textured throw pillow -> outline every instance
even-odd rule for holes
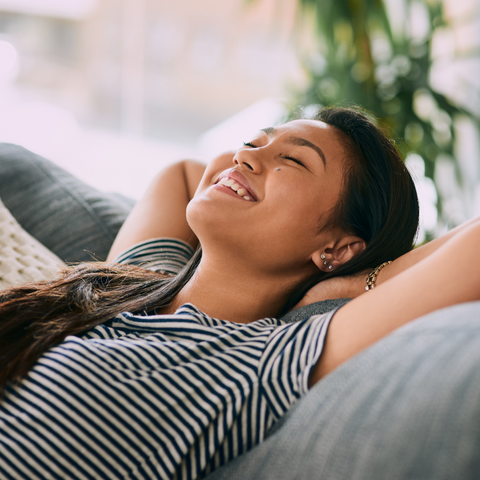
[[[52,278],[58,270],[59,266],[66,265],[59,258],[24,230],[17,222],[0,200],[0,289],[24,283]]]

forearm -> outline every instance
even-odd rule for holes
[[[381,270],[376,279],[375,285],[377,286],[395,277],[406,270],[414,266],[434,253],[447,242],[471,227],[480,224],[480,217],[475,218],[466,222],[436,239],[403,255]],[[363,274],[349,277],[344,283],[339,283],[340,297],[350,298],[354,298],[366,292],[365,288],[366,284],[366,277],[369,272],[363,272]],[[372,265],[373,269],[377,265]]]
[[[329,299],[346,298],[355,298],[366,293],[366,277],[376,265],[372,265],[370,269],[353,275],[336,277],[320,282],[309,290],[303,298],[294,308],[298,308],[305,305],[316,302]],[[467,229],[480,223],[480,217],[471,220],[457,227],[441,237],[432,241],[425,245],[415,249],[398,258],[386,267],[382,269],[376,279],[376,287],[414,266],[434,253],[446,243],[462,233]]]
[[[107,261],[111,261],[120,253],[136,243],[153,238],[162,237],[167,237],[179,239],[189,243],[194,249],[198,244],[198,240],[190,228],[186,220],[186,206],[193,196],[205,169],[205,165],[192,161],[182,161],[168,167],[159,173],[154,179],[142,199],[137,203],[120,230],[110,251]]]
[[[430,242],[407,253],[397,259],[381,271],[377,279],[376,284],[378,285],[391,279],[411,267],[415,265],[435,252],[449,241],[473,226],[480,224],[480,217],[476,217],[455,228],[438,238],[431,241]],[[454,261],[452,257],[452,266]]]

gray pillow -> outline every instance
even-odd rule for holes
[[[344,298],[339,299],[334,299],[317,302],[307,305],[301,307],[291,311],[280,318],[288,323],[292,323],[303,320],[312,316],[322,314],[330,311],[340,307],[349,302],[352,299]]]
[[[119,194],[100,191],[82,182],[66,171],[44,158],[17,145],[0,143],[0,198],[23,229],[57,255],[61,260],[71,262],[97,259],[105,260],[117,233],[135,202]]]
[[[401,328],[344,364],[320,382],[281,419],[282,424],[259,446],[208,476],[208,480],[310,480],[314,479],[337,480],[395,480],[416,479],[449,480],[456,479],[473,480],[480,477],[480,301],[443,309],[421,318]]]

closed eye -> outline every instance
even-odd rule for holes
[[[283,157],[294,162],[301,166],[305,167],[305,165],[299,160],[293,157],[287,156]]]
[[[306,168],[303,162],[293,157],[289,156],[284,156],[285,159],[290,160],[301,166]],[[244,147],[257,148],[256,146],[249,142],[242,142]]]

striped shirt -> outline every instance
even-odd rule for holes
[[[184,304],[172,315],[136,315],[126,312],[89,331],[82,337],[70,336],[43,355],[19,385],[10,385],[0,405],[0,479],[193,479],[201,477],[262,441],[266,432],[308,389],[309,372],[320,356],[332,312],[288,325],[276,318],[265,318],[245,325],[209,317],[191,304]],[[118,257],[118,262],[138,264],[156,270],[176,272],[187,262],[193,252],[186,243],[170,239],[158,239],[136,245]]]

